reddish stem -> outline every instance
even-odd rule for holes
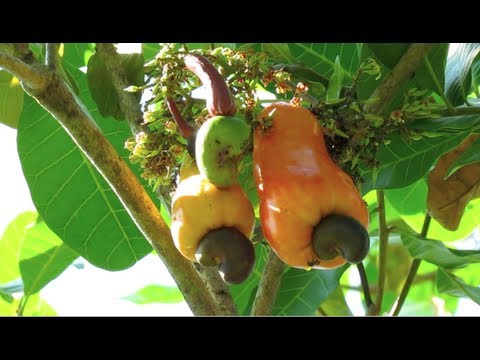
[[[193,72],[201,81],[207,90],[206,106],[210,116],[222,115],[225,116],[231,116],[235,115],[237,110],[234,98],[222,76],[208,59],[201,55],[195,54],[187,54],[184,58],[186,68]]]
[[[193,134],[194,130],[194,128],[187,123],[180,112],[175,102],[172,98],[169,97],[166,99],[168,108],[174,120],[177,125],[180,135],[184,138],[187,139]]]

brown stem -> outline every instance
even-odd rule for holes
[[[267,259],[265,268],[263,272],[252,308],[251,313],[254,316],[266,316],[271,315],[272,311],[277,295],[281,282],[283,271],[285,264],[276,254],[271,248]]]
[[[365,110],[370,113],[376,114],[380,114],[393,99],[401,85],[410,78],[417,68],[421,63],[432,47],[432,44],[412,44],[389,74],[386,76],[369,98],[378,100],[365,106]]]
[[[9,54],[0,51],[0,65],[3,69],[7,71],[22,81],[22,83],[32,89],[41,90],[45,89],[47,86],[47,80],[45,76],[40,76],[35,68],[19,59]]]
[[[207,90],[206,106],[210,116],[222,115],[225,116],[231,116],[235,115],[237,110],[234,98],[225,81],[221,75],[209,60],[202,55],[194,54],[188,54],[184,56],[184,61],[186,68],[193,72],[201,81]]]
[[[225,282],[221,277],[217,268],[213,267],[207,267],[203,266],[198,263],[194,263],[194,266],[202,280],[204,281],[205,285],[210,293],[214,298],[218,306],[218,315],[233,316],[238,315],[237,308],[232,297],[228,286]]]
[[[187,123],[180,112],[175,102],[172,98],[168,97],[166,98],[167,106],[175,122],[176,123],[180,134],[183,138],[188,139],[194,132],[194,128]]]

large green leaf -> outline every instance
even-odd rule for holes
[[[124,297],[122,299],[128,300],[134,303],[139,304],[164,303],[178,303],[184,301],[184,299],[181,293],[178,288],[173,286],[153,285],[149,285],[132,294]]]
[[[447,178],[458,170],[467,165],[475,163],[480,161],[480,137],[479,137],[462,153],[458,157],[452,164],[447,171]]]
[[[413,122],[410,126],[415,129],[428,131],[433,132],[448,133],[463,132],[469,130],[475,131],[479,129],[480,125],[480,115],[465,115],[463,116],[452,116],[433,119],[420,119]]]
[[[117,270],[128,268],[150,251],[150,247],[129,216],[120,201],[99,173],[80,151],[68,135],[48,113],[31,99],[27,99],[24,113],[19,123],[18,140],[18,149],[24,173],[32,195],[32,199],[42,217],[51,229],[74,250],[93,264],[109,270]],[[117,129],[109,133],[113,136],[129,136],[119,122],[110,122],[117,125]]]
[[[115,194],[103,178],[80,151],[65,131],[47,112],[31,99],[27,98],[23,114],[20,121],[18,135],[18,147],[24,173],[37,209],[46,223],[65,243],[94,265],[110,270],[125,269],[150,252],[151,248],[132,220]],[[125,140],[131,135],[127,123],[101,118],[89,93],[84,74],[79,69],[84,64],[83,53],[88,50],[88,45],[66,44],[64,59],[65,65],[79,85],[81,99],[107,138],[128,164],[128,151],[123,149]],[[78,49],[84,46],[84,51]]]
[[[456,106],[464,104],[466,99],[469,94],[471,85],[471,66],[473,61],[480,52],[480,43],[461,43],[456,46],[449,54],[446,65],[445,76],[445,92],[448,99],[449,99],[453,106]]]
[[[340,64],[343,69],[344,80],[347,85],[352,83],[352,77],[356,72],[359,65],[360,53],[360,45],[353,43],[290,43],[289,46],[291,54],[297,63],[300,62],[321,74],[329,78],[333,74],[335,61],[336,57],[339,57]],[[286,63],[291,63],[291,59],[285,58]]]
[[[61,274],[79,255],[71,249],[56,236],[47,226],[44,221],[40,220],[26,231],[25,237],[20,251],[19,264],[24,286],[24,294],[30,295],[38,292],[46,285]]]
[[[112,77],[105,65],[104,60],[96,51],[90,58],[88,64],[87,79],[90,92],[94,100],[98,107],[100,114],[104,117],[111,116],[118,120],[125,120],[125,115],[120,105],[118,95],[113,82]],[[122,68],[126,75],[128,85],[141,86],[144,84],[144,74],[143,72],[144,58],[142,54],[131,53],[133,54],[119,54]],[[141,96],[138,92],[136,95],[139,101]]]
[[[420,233],[422,228],[427,210],[426,206],[428,187],[425,179],[421,179],[408,186],[397,189],[391,189],[386,191],[386,200],[385,204],[387,217],[387,221],[391,222],[395,219],[399,217],[415,232]],[[428,237],[443,241],[452,241],[462,239],[469,235],[479,223],[480,219],[480,200],[474,200],[467,205],[459,227],[456,231],[446,231],[436,220],[431,219],[428,233]],[[373,218],[373,222],[377,219]]]
[[[340,278],[349,266],[348,264],[332,270],[315,270],[307,271],[302,269],[290,268],[284,273],[273,311],[273,315],[313,315],[321,303],[338,287]]]
[[[0,239],[0,285],[14,280],[20,277],[20,272],[18,264],[19,255],[21,246],[27,227],[35,222],[38,214],[32,211],[27,211],[18,215],[7,227],[4,233]]]
[[[476,287],[466,284],[463,280],[452,273],[446,270],[439,268],[437,272],[437,277],[436,282],[437,288],[440,293],[445,293],[457,297],[467,297],[475,302],[480,305],[480,288]]]
[[[439,266],[440,267],[450,269],[464,267],[471,263],[476,263],[480,262],[480,250],[464,250],[450,249],[445,246],[443,242],[437,240],[427,239],[422,239],[412,234],[402,233],[401,238],[403,243],[413,258],[423,260]]]
[[[18,121],[23,107],[24,92],[17,78],[14,77],[5,71],[0,70],[0,122],[12,128],[17,128]]]
[[[374,53],[378,60],[386,66],[391,69],[396,65],[406,51],[407,51],[411,44],[409,43],[367,43],[366,46]]]
[[[461,132],[446,136],[447,135],[431,138],[423,137],[419,140],[408,143],[397,133],[392,136],[390,144],[381,146],[376,157],[381,165],[375,182],[372,171],[364,171],[362,175],[366,182],[362,186],[362,193],[364,194],[373,189],[387,189],[404,187],[423,177],[440,156],[454,148],[468,136],[470,132]]]

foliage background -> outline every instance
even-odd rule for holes
[[[95,268],[83,261],[76,263],[77,267],[69,266],[67,270],[43,289],[38,297],[30,299],[29,304],[31,313],[47,315],[54,314],[56,308],[59,314],[68,315],[76,314],[69,312],[74,308],[81,314],[97,314],[108,309],[101,310],[102,298],[101,294],[110,294],[111,300],[132,294],[144,286],[151,285],[172,286],[173,282],[158,259],[152,255],[148,255],[145,259],[140,261],[131,269],[119,272],[108,272]],[[7,172],[10,185],[2,186],[2,191],[8,190],[0,197],[2,205],[0,215],[4,224],[2,230],[13,217],[21,211],[33,208],[30,202],[28,206],[19,206],[21,195],[29,192],[25,186],[22,191],[20,184],[26,185],[22,175],[18,170],[19,160],[15,145],[7,149],[2,149],[2,154],[10,154],[18,169]],[[457,314],[464,311],[468,314],[474,314],[479,311],[479,306],[458,307],[456,298],[437,294],[432,286],[419,286],[413,289],[405,306],[401,314],[434,315],[433,308],[417,302],[415,299],[437,297],[439,302],[446,301],[446,311],[452,310]],[[424,194],[421,181],[409,187],[403,189],[387,191],[387,199],[390,215],[396,210],[404,214],[403,220],[416,229],[421,225],[423,208],[408,208],[408,203],[401,200]],[[173,315],[177,311],[189,313],[188,307],[179,302],[178,294],[170,288],[162,288],[152,292],[150,287],[147,290],[130,298],[130,302],[126,300],[120,300],[127,305],[150,301],[173,302],[177,305],[167,305],[168,309],[165,314]],[[352,310],[361,309],[361,298],[359,293],[348,291],[346,298],[352,305]],[[132,274],[132,287],[121,291],[113,285],[114,278],[118,278],[118,284],[130,278],[124,274],[131,274],[135,272],[138,276]],[[0,130],[1,136],[7,138],[1,140],[2,147],[9,143],[15,136],[15,132],[2,126]],[[478,272],[478,265],[468,266],[468,271],[462,271],[462,278],[473,280]],[[443,240],[449,240],[445,233],[433,224],[429,236],[435,239],[437,235]],[[358,286],[354,272],[345,277],[346,286]],[[420,270],[420,275],[431,272],[433,266],[424,262]],[[478,248],[478,232],[477,237],[469,240],[467,248]],[[64,312],[59,310],[64,302],[73,305],[71,309]],[[394,301],[395,296],[386,292],[386,303]],[[371,276],[375,276],[375,269],[367,266],[367,271]],[[40,298],[46,299],[52,303],[53,309],[45,304]],[[62,293],[69,298],[58,300],[57,296]],[[131,305],[145,309],[153,305]],[[398,258],[406,260],[405,254],[400,252]],[[159,315],[159,310],[155,307],[152,314]],[[469,304],[473,303],[462,299],[460,303]],[[20,174],[20,179],[13,177],[14,173]],[[72,292],[68,291],[65,284],[70,285]],[[57,295],[49,295],[53,293],[58,286]],[[90,272],[91,276],[86,276],[81,274]],[[335,309],[337,313],[342,314],[342,310]],[[391,239],[391,243],[395,244],[395,239]],[[81,298],[78,294],[87,295]],[[11,311],[6,309],[4,305],[3,311]],[[83,265],[84,269],[77,269]],[[358,313],[363,314],[363,310]]]

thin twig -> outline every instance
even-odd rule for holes
[[[252,307],[251,316],[266,316],[271,315],[272,311],[277,295],[281,282],[283,271],[285,264],[276,254],[271,248],[266,263]]]
[[[22,81],[23,84],[32,89],[39,90],[43,89],[47,86],[48,80],[46,76],[40,76],[37,70],[28,64],[27,64],[15,57],[4,52],[0,52],[0,67],[7,71]]]
[[[360,278],[363,291],[368,315],[369,309],[370,309],[375,306],[375,305],[372,300],[368,280],[364,266],[362,262],[357,264],[357,268]]]
[[[433,81],[437,89],[437,91],[443,100],[445,104],[449,110],[453,109],[453,107],[451,103],[448,99],[444,91],[443,87],[440,83],[435,73],[428,57],[429,56],[425,56],[424,61],[431,78]]]
[[[169,227],[162,218],[158,209],[132,171],[100,131],[90,116],[79,103],[68,87],[57,73],[53,72],[40,63],[33,68],[6,54],[0,53],[0,65],[9,71],[14,70],[24,85],[26,92],[37,100],[64,128],[80,149],[97,169],[108,183],[140,230],[154,248],[174,279],[188,304],[195,315],[213,315],[217,314],[215,302],[190,262],[183,257],[174,246]],[[32,86],[25,86],[29,81]]]
[[[45,63],[49,68],[53,70],[58,68],[59,60],[59,56],[58,52],[60,45],[60,43],[46,43],[46,56]]]
[[[413,75],[416,69],[421,63],[423,59],[428,53],[433,45],[429,44],[412,44],[389,74],[387,75],[375,90],[370,97],[372,99],[377,99],[377,100],[366,105],[365,108],[366,112],[376,114],[380,114],[393,99],[401,85]]]
[[[450,109],[446,108],[435,109],[431,110],[432,113],[437,114],[443,116],[452,116],[473,115],[479,115],[480,113],[480,106],[464,106],[466,107],[461,106],[463,107],[458,107]]]
[[[386,274],[387,256],[388,244],[389,232],[386,220],[385,205],[384,194],[383,190],[377,190],[378,217],[379,245],[379,268],[376,297],[375,306],[372,311],[369,315],[378,315],[381,311],[382,304],[385,284]]]
[[[392,316],[398,316],[403,306],[409,292],[411,286],[414,282],[417,272],[422,260],[420,259],[414,259],[412,263],[406,280],[399,296],[395,304],[392,312]],[[424,221],[420,235],[421,239],[425,239],[427,235],[431,219],[431,218],[427,211]]]

